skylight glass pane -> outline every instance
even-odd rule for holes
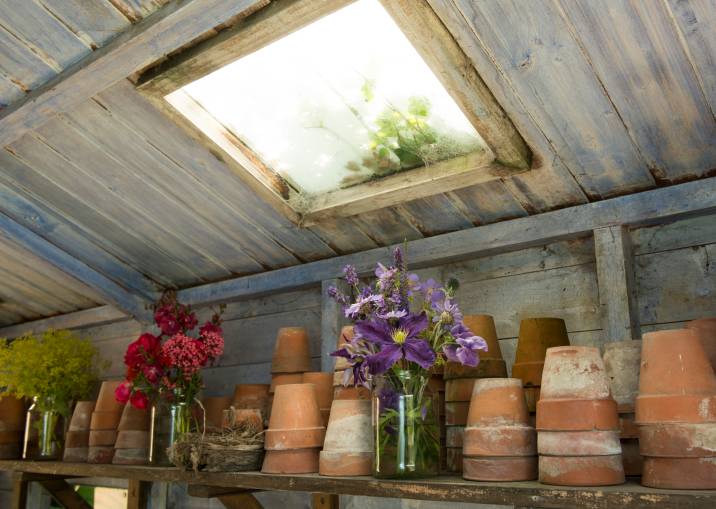
[[[306,195],[322,193],[486,148],[484,142],[429,68],[377,0],[360,0],[355,3],[182,88],[191,97],[260,156],[263,161]]]

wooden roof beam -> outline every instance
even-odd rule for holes
[[[66,111],[137,71],[141,70],[175,50],[220,25],[267,4],[268,0],[172,0],[160,9],[115,38],[105,46],[95,51],[28,95],[21,101],[9,107],[0,114],[0,146],[7,146],[27,132],[37,128],[52,116]]]

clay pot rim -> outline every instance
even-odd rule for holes
[[[547,348],[546,353],[545,359],[547,358],[546,356],[550,354],[560,354],[566,351],[573,350],[577,353],[584,352],[589,352],[595,354],[601,358],[601,352],[599,348],[590,346],[578,345],[564,345],[560,346],[551,347]]]

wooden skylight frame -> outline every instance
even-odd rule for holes
[[[451,35],[425,0],[379,0],[384,7],[486,143],[490,150],[465,155],[319,195],[313,199],[309,210],[302,210],[293,205],[292,194],[297,192],[262,162],[252,150],[185,93],[174,94],[174,107],[164,99],[188,84],[268,45],[317,20],[350,4],[356,0],[275,0],[266,7],[215,36],[191,47],[143,73],[138,80],[138,87],[150,100],[231,167],[239,177],[261,197],[297,224],[309,225],[326,218],[350,216],[528,171],[531,163],[531,151]]]

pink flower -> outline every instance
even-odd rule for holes
[[[220,332],[213,332],[205,332],[202,337],[203,339],[204,346],[207,356],[211,359],[216,358],[223,354],[224,346],[224,341],[223,337]],[[221,327],[217,327],[220,331]]]
[[[182,371],[185,377],[190,376],[201,369],[208,359],[206,350],[204,344],[200,341],[194,339],[183,334],[176,334],[169,339],[162,347],[163,356],[168,368],[176,368]]]
[[[129,382],[125,381],[125,382],[118,386],[115,392],[115,399],[119,402],[125,404],[130,400],[131,391]]]
[[[130,403],[135,407],[139,409],[145,409],[148,407],[149,401],[146,395],[141,391],[136,391],[131,395]]]
[[[223,330],[219,325],[212,322],[206,322],[199,330],[200,336],[205,336],[210,333],[216,333],[223,336]]]

